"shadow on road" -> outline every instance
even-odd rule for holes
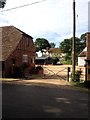
[[[88,118],[88,94],[87,92],[83,92],[77,91],[70,89],[66,89],[62,87],[49,87],[30,85],[25,85],[11,84],[3,83],[2,88],[2,114],[3,118]]]

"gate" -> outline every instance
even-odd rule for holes
[[[69,76],[70,68],[69,67],[55,66],[43,66],[44,74],[44,78],[47,79],[56,79],[65,80],[69,81]]]

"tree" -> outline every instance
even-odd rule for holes
[[[53,42],[50,43],[51,47],[51,48],[55,48],[56,44]]]
[[[4,8],[6,3],[6,0],[0,0],[0,8]]]
[[[41,50],[39,51],[43,52],[43,49],[50,48],[51,48],[51,46],[49,42],[47,42],[49,41],[44,38],[37,38],[35,42],[36,51],[37,51]]]
[[[71,61],[72,53],[72,38],[68,39],[63,39],[65,40],[61,42],[59,47],[60,47],[61,52],[66,53],[65,58],[66,61],[69,60]],[[76,37],[75,39],[76,43],[76,61],[77,63],[79,53],[84,49],[86,45],[86,41],[85,34],[82,34],[80,38]]]
[[[86,33],[84,34],[82,34],[80,38],[82,40],[84,48],[85,46],[86,48]]]
[[[72,46],[72,40],[70,39],[63,39],[65,40],[61,42],[59,48],[60,46],[60,49],[62,53],[66,53],[65,58],[65,60],[67,60],[71,58],[71,53],[72,49],[71,44]]]

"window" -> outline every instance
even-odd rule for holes
[[[25,55],[24,53],[22,60],[24,62],[28,62],[28,55]]]

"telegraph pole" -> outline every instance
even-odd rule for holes
[[[75,47],[76,46],[75,43],[75,38],[76,26],[75,13],[75,0],[73,0],[73,34],[72,47],[72,82],[75,78],[75,68],[76,60]]]

